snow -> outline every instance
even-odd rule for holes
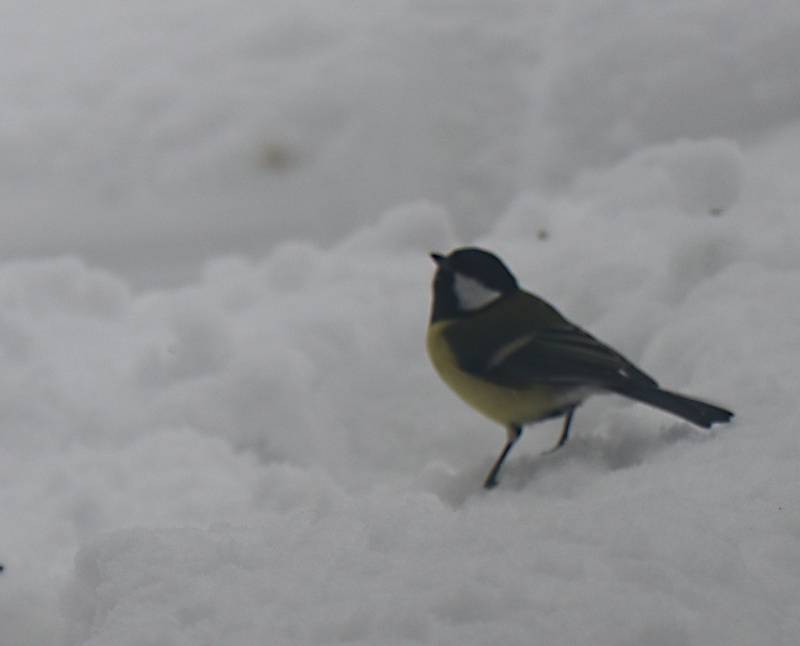
[[[519,2],[252,2],[132,3],[86,1],[80,11],[55,3],[0,3],[0,83],[0,183],[4,196],[0,272],[0,509],[0,646],[268,644],[504,644],[793,645],[800,630],[800,370],[800,272],[798,198],[800,7],[788,2]],[[436,377],[423,351],[433,265],[426,254],[469,243],[489,247],[506,260],[521,282],[672,388],[734,408],[735,422],[705,432],[659,411],[612,397],[593,399],[576,413],[572,439],[562,451],[544,456],[561,431],[557,421],[527,428],[491,493],[480,486],[504,439],[504,431],[464,406]]]

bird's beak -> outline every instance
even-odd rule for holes
[[[446,262],[446,257],[438,253],[434,252],[433,252],[429,255],[438,266],[442,266],[447,263]]]

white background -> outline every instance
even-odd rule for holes
[[[581,0],[422,2],[411,0],[251,0],[22,2],[0,1],[0,558],[0,645],[488,644],[793,645],[800,630],[800,219],[800,7],[794,2]],[[432,266],[426,253],[474,243],[498,252],[526,286],[656,376],[663,385],[734,408],[735,423],[704,432],[666,414],[612,397],[593,400],[576,413],[573,440],[558,454],[539,456],[559,435],[558,421],[529,428],[507,462],[499,488],[486,494],[480,484],[505,439],[503,430],[469,410],[437,380],[423,352]]]

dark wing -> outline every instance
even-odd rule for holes
[[[538,383],[548,383],[567,386],[594,386],[612,389],[630,386],[657,386],[656,382],[617,352],[566,319],[550,305],[527,292],[519,291],[500,300],[482,311],[470,321],[474,327],[469,339],[463,338],[458,330],[448,330],[446,334],[461,360],[460,367],[471,374],[498,384],[514,388],[523,388]]]
[[[528,337],[524,343],[520,341],[505,349],[501,347],[494,357],[490,357],[484,373],[485,378],[493,382],[513,387],[523,387],[538,382],[578,386],[585,385],[616,388],[633,383],[644,386],[657,386],[656,382],[615,351],[576,326],[570,330],[546,330]]]

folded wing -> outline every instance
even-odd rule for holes
[[[566,319],[555,309],[533,295],[521,291],[506,299],[502,299],[483,311],[480,325],[486,327],[485,334],[473,334],[470,339],[460,338],[457,332],[451,335],[450,341],[458,350],[457,355],[462,357],[460,368],[475,376],[503,386],[522,389],[537,383],[571,386],[591,386],[614,390],[633,386],[644,387],[657,387],[656,381],[640,370],[623,356]]]

